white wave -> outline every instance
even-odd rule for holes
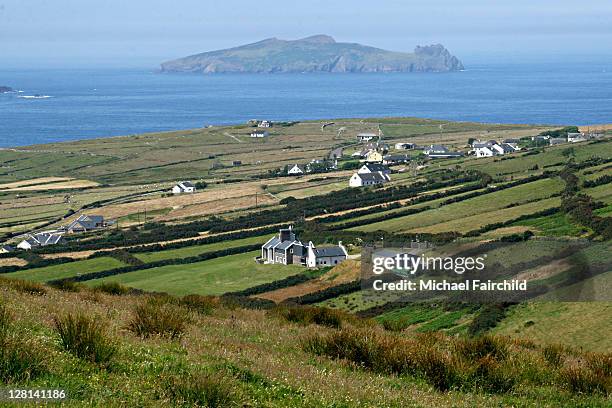
[[[25,95],[21,96],[17,96],[20,98],[27,99],[43,99],[52,98],[52,96],[46,95]]]

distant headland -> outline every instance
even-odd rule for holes
[[[15,91],[10,87],[6,86],[5,86],[0,86],[0,93],[6,93]]]
[[[393,72],[445,72],[463,70],[463,64],[442,45],[416,46],[414,53],[394,52],[355,43],[341,43],[326,35],[317,35],[297,40],[285,40],[273,38],[233,48],[202,53],[162,63],[160,72],[171,73],[199,73],[203,74],[222,73],[292,73],[315,72],[344,73]]]

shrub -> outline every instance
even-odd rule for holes
[[[46,294],[47,290],[42,284],[35,282],[24,280],[14,279],[0,278],[1,281],[8,287],[19,292],[26,293],[32,295],[37,295],[41,296]]]
[[[187,311],[183,307],[155,298],[150,298],[135,307],[132,319],[127,327],[141,337],[148,337],[152,335],[158,335],[167,336],[173,339],[180,337],[186,329],[189,318]]]
[[[0,383],[22,382],[34,379],[46,371],[46,367],[44,363],[44,354],[38,345],[31,341],[23,342],[23,336],[19,336],[11,333],[11,329],[12,315],[6,307],[4,303],[0,302]]]
[[[562,362],[564,352],[564,348],[559,345],[545,345],[542,350],[543,355],[548,364],[554,367],[559,367]]]
[[[211,314],[214,309],[218,307],[220,303],[219,299],[211,296],[205,296],[194,294],[183,296],[179,301],[179,304],[197,312],[203,314],[207,315]]]
[[[0,383],[5,383],[24,382],[32,380],[47,372],[47,368],[45,362],[45,354],[38,344],[32,341],[23,341],[22,336],[17,336],[10,334],[4,334],[0,341]]]
[[[472,375],[477,384],[474,385],[482,387],[485,391],[499,393],[505,393],[512,389],[515,383],[515,378],[512,372],[505,372],[498,361],[491,355],[487,355],[487,356],[480,358],[477,362],[476,368]]]
[[[105,293],[113,295],[124,295],[130,293],[131,289],[116,282],[110,282],[108,283],[103,283],[99,285],[94,287],[94,291]]]
[[[605,393],[609,382],[609,378],[598,375],[592,371],[579,366],[571,366],[561,370],[560,375],[561,383],[570,391],[574,393],[596,393],[600,392]]]
[[[48,284],[50,285],[50,286],[56,289],[67,292],[79,292],[82,288],[82,286],[75,282],[70,280],[60,280]]]
[[[502,360],[507,356],[508,348],[506,341],[504,339],[487,335],[483,335],[475,338],[462,339],[457,341],[455,347],[459,354],[470,360],[478,360],[484,358],[492,358],[496,360]]]
[[[272,314],[279,316],[291,322],[305,324],[315,324],[335,328],[341,327],[343,320],[355,320],[355,318],[346,313],[336,310],[317,307],[295,306],[280,306],[271,310]]]
[[[63,348],[78,357],[91,362],[101,364],[108,364],[116,353],[117,347],[108,336],[105,329],[105,323],[96,318],[80,313],[77,314],[68,314],[64,316],[57,316],[54,318],[55,328],[59,335],[61,344]]]
[[[193,374],[178,376],[173,376],[165,380],[165,393],[172,401],[189,406],[193,406],[210,407],[208,408],[239,406],[239,398],[232,385],[232,380],[218,374],[199,373]]]

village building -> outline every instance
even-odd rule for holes
[[[4,245],[1,245],[0,248],[0,254],[9,253],[14,251],[16,249],[10,245],[6,245],[8,244]]]
[[[250,135],[251,138],[264,138],[269,136],[269,132],[268,131],[256,129],[251,132]]]
[[[378,173],[384,177],[388,180],[390,180],[390,176],[391,170],[386,166],[382,164],[378,163],[365,163],[358,169],[357,174],[367,174]]]
[[[259,122],[257,126],[260,128],[268,128],[272,127],[272,122],[271,122],[267,120],[263,120]]]
[[[410,161],[410,157],[407,155],[387,155],[383,157],[383,164],[387,165],[402,164],[408,163]]]
[[[373,133],[359,133],[357,136],[357,140],[361,142],[368,142],[372,140],[377,137],[377,134]]]
[[[428,155],[433,154],[444,154],[449,152],[448,148],[442,145],[429,145],[431,146],[425,148],[424,150],[424,154]]]
[[[242,161],[238,160],[234,160],[233,159],[232,164],[235,167],[240,166],[242,165]]]
[[[367,154],[366,159],[367,162],[378,163],[382,163],[383,159],[383,155],[380,151],[372,150]]]
[[[586,141],[589,139],[582,133],[568,133],[567,136],[567,140],[568,142],[573,143]]]
[[[336,246],[318,248],[311,242],[304,244],[298,239],[291,227],[286,229],[282,229],[262,246],[261,258],[265,264],[281,264],[286,265],[293,264],[311,267],[315,267],[331,265],[336,265],[347,259],[348,253],[341,242]]]
[[[551,146],[563,144],[567,143],[567,142],[566,138],[565,138],[559,137],[561,138],[551,138],[549,139],[549,143]]]
[[[53,245],[60,243],[64,241],[62,234],[54,231],[52,232],[43,232],[35,234],[31,234],[17,245],[17,248],[26,250],[30,250],[35,247]]]
[[[395,149],[398,150],[408,150],[415,149],[416,145],[414,143],[400,142],[395,144]]]
[[[61,228],[69,233],[76,233],[85,232],[98,229],[107,227],[108,225],[105,221],[103,216],[97,215],[82,215],[68,225]]]
[[[472,145],[472,150],[474,153],[476,157],[491,157],[495,155],[496,155],[496,150],[492,149],[492,146],[491,146],[486,143],[475,143],[473,144]]]
[[[373,173],[365,174],[356,173],[352,175],[349,181],[349,187],[358,187],[373,186],[383,184],[390,180],[386,177],[377,172]]]
[[[476,157],[489,157],[506,154],[513,153],[518,150],[520,150],[517,145],[513,146],[511,143],[499,143],[494,140],[490,140],[485,142],[475,141],[472,145],[472,151]]]
[[[188,181],[182,181],[178,183],[172,188],[172,193],[175,194],[189,193],[193,193],[197,190],[194,184]]]
[[[301,166],[297,164],[295,164],[291,166],[290,165],[287,171],[287,174],[292,175],[301,175],[305,173],[304,168]]]

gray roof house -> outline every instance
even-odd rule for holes
[[[44,232],[28,235],[27,238],[20,242],[17,246],[18,248],[28,250],[32,249],[33,247],[53,245],[60,243],[64,241],[62,234],[54,231],[52,232]]]
[[[311,242],[305,245],[297,238],[291,227],[279,230],[279,233],[271,238],[262,247],[261,258],[265,264],[282,264],[286,265],[293,264],[315,267],[322,265],[335,265],[346,259],[348,255],[341,243],[337,246],[318,248]]]
[[[0,248],[0,254],[5,253],[13,252],[16,249],[10,245],[1,245]]]
[[[70,233],[85,232],[106,227],[107,225],[104,220],[104,217],[99,215],[82,215],[63,229]]]

